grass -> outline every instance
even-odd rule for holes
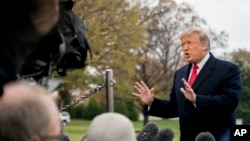
[[[69,124],[64,127],[65,132],[66,132],[70,139],[70,141],[80,141],[80,140],[82,137],[87,131],[91,121],[87,120],[83,120],[73,119]],[[159,120],[151,121],[149,122],[154,122],[158,125],[159,129],[168,128],[172,129],[174,133],[174,140],[172,141],[179,141],[179,134],[180,136],[179,129],[179,125],[178,120],[169,120],[165,119],[163,120]],[[136,121],[134,122],[133,123],[134,127],[137,133],[143,128],[143,122],[141,121]]]

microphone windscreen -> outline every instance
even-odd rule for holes
[[[147,124],[146,124],[138,135],[136,139],[138,140],[136,141],[154,141],[155,138],[159,130],[158,126],[154,123],[152,122]]]
[[[195,141],[216,141],[213,135],[209,132],[202,132],[200,133],[196,136]]]
[[[171,129],[167,128],[160,130],[156,137],[155,136],[155,141],[172,141],[174,137],[174,133]]]

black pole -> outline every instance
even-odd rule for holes
[[[107,112],[111,112],[115,111],[113,109],[113,89],[112,85],[113,75],[113,71],[111,69],[107,69],[106,72],[106,82],[105,80],[106,84],[106,100],[107,108]]]

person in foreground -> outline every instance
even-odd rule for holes
[[[56,141],[62,139],[62,134],[61,123],[58,112],[58,109],[54,99],[55,97],[48,93],[48,92],[44,87],[37,85],[31,85],[26,82],[18,81],[9,83],[4,86],[4,94],[0,101],[0,141]]]
[[[0,98],[3,92],[2,86],[9,82],[17,80],[17,75],[20,71],[26,60],[33,52],[37,48],[41,38],[45,36],[54,28],[58,21],[59,17],[59,0],[5,0],[1,1],[0,10],[0,18],[1,16],[0,29],[1,32],[0,37]]]
[[[111,112],[107,112],[109,113],[103,113],[95,117],[92,121],[89,128],[87,133],[82,139],[82,141],[136,141],[135,130],[132,122],[125,116],[119,113]]]
[[[215,137],[216,141],[230,141],[230,126],[232,126],[236,123],[235,114],[235,110],[237,107],[241,94],[241,88],[240,73],[238,67],[233,63],[215,58],[210,51],[210,42],[208,37],[205,32],[199,29],[191,28],[183,32],[180,38],[181,40],[181,45],[184,56],[185,59],[188,63],[176,71],[174,76],[173,85],[170,94],[170,100],[162,100],[154,97],[154,88],[150,88],[142,81],[135,83],[134,87],[136,91],[132,94],[139,98],[146,105],[145,112],[149,115],[167,118],[179,117],[180,131],[180,141],[194,141],[196,136],[201,132],[208,131]]]

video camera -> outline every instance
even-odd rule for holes
[[[72,11],[74,4],[74,0],[60,0],[60,17],[58,23],[50,32],[50,33],[43,37],[40,41],[37,48],[34,51],[31,56],[30,55],[22,68],[19,75],[20,78],[28,80],[35,81],[45,86],[47,86],[50,81],[52,72],[55,71],[61,76],[67,76],[68,70],[73,69],[83,68],[87,65],[87,61],[88,51],[91,56],[91,50],[87,39],[86,38],[86,33],[87,29],[84,21]]]

